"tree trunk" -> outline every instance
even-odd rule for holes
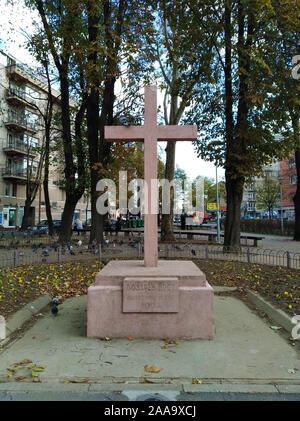
[[[235,180],[231,178],[231,177],[226,170],[226,182],[227,204],[227,215],[225,221],[224,246],[225,251],[229,251],[232,249],[240,249],[240,227],[241,209],[241,205],[243,194],[243,180]]]
[[[62,220],[61,223],[61,227],[60,232],[59,241],[61,244],[65,244],[69,241],[70,241],[72,234],[72,229],[73,217],[76,205],[78,201],[79,200],[75,197],[68,195],[67,195],[64,207]]]
[[[170,190],[170,214],[162,214],[161,223],[161,241],[174,241],[175,239],[173,231],[173,220],[174,214],[173,210],[174,204],[174,190],[172,187]],[[170,181],[174,180],[175,164],[175,160],[176,142],[172,141],[167,142],[166,155],[165,178]]]
[[[31,198],[26,198],[24,206],[24,210],[22,222],[20,230],[23,231],[27,229],[31,224],[31,221],[29,220],[30,216],[30,210],[32,202]]]
[[[239,73],[239,95],[236,126],[234,128],[232,105],[233,104],[231,70],[231,11],[226,5],[225,10],[225,42],[226,46],[225,59],[225,76],[226,98],[226,143],[227,143],[225,172],[226,178],[227,204],[227,216],[225,226],[224,246],[225,250],[232,248],[236,249],[240,248],[240,225],[241,205],[245,178],[243,174],[243,159],[246,154],[249,124],[248,123],[248,114],[249,110],[248,103],[249,79],[250,67],[250,57],[249,50],[252,43],[254,31],[254,19],[253,10],[249,10],[247,36],[245,40],[245,10],[242,1],[238,1],[238,67],[246,71]]]
[[[49,194],[49,177],[50,155],[51,126],[53,113],[53,105],[52,92],[50,78],[48,68],[48,63],[49,62],[45,61],[44,65],[47,77],[48,91],[47,111],[44,117],[45,129],[45,152],[44,173],[44,177],[43,184],[45,203],[46,213],[48,224],[49,234],[51,237],[54,233],[54,229],[51,211],[50,199]]]

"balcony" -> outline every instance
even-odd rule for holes
[[[3,148],[3,151],[7,153],[5,154],[16,156],[16,155],[33,157],[37,154],[32,149],[27,143],[18,138],[13,137],[8,140]]]
[[[6,168],[2,169],[2,178],[7,180],[11,180],[17,182],[21,184],[25,184],[27,179],[27,171],[23,169],[11,168]]]
[[[11,64],[7,65],[6,70],[9,77],[14,79],[15,81],[24,83],[25,81],[29,81],[34,84],[44,89],[47,84],[47,79],[42,76],[28,66],[24,64],[19,63],[17,64],[12,62]]]
[[[8,116],[7,121],[4,122],[5,126],[9,129],[19,132],[23,132],[26,131],[31,133],[34,134],[39,130],[37,122],[29,122],[23,115],[19,115],[16,113],[9,113]]]
[[[37,102],[36,100],[29,97],[26,93],[19,89],[10,88],[6,90],[6,99],[9,104],[13,106],[22,107],[27,106],[32,108],[35,109],[37,108]]]
[[[27,178],[27,169],[9,168],[10,167],[2,169],[2,178],[6,180],[10,180],[10,181],[19,183],[20,184],[26,184]],[[39,180],[35,179],[31,179],[31,182],[39,184],[40,182]],[[33,178],[34,176],[36,174],[33,174]]]

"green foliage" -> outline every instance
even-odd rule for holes
[[[284,230],[283,235],[281,229],[281,221],[278,219],[271,219],[273,220],[265,219],[241,219],[241,231],[245,232],[261,234],[280,235],[292,236],[294,229],[294,221],[284,220]]]
[[[257,209],[267,210],[269,212],[269,216],[271,219],[274,208],[280,204],[280,184],[275,178],[267,176],[263,180],[256,189],[255,195],[256,199]]]

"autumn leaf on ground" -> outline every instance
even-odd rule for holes
[[[80,380],[73,379],[64,381],[65,384],[70,383],[88,383],[89,379],[85,378],[87,379],[78,379]]]
[[[204,381],[197,379],[199,378],[197,378],[193,379],[193,382],[191,383],[196,384],[202,384],[203,382]]]
[[[134,337],[130,337],[132,336],[128,337],[129,342],[130,341],[133,341],[134,339]]]
[[[27,376],[18,376],[18,378],[17,376],[15,380],[17,381],[21,381],[27,378]]]
[[[159,368],[153,365],[149,367],[148,365],[144,365],[146,366],[144,367],[146,372],[157,373],[158,373],[162,370],[164,369],[160,368]]]
[[[145,378],[144,378],[142,382],[140,383],[144,383],[149,384],[147,383],[151,384],[155,384],[155,382],[149,380]]]
[[[8,372],[7,377],[12,378],[14,376],[15,372],[16,371],[12,369],[8,369]]]
[[[33,360],[31,360],[27,358],[26,357],[23,361],[12,364],[15,366],[22,366],[26,365],[33,362],[31,361]]]

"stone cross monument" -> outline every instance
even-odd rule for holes
[[[145,91],[145,119],[144,126],[105,127],[105,138],[109,141],[144,141],[144,158],[145,180],[148,186],[145,215],[144,262],[140,260],[112,260],[95,276],[95,281],[88,289],[87,316],[87,336],[91,338],[124,338],[128,337],[141,338],[191,338],[212,339],[214,335],[214,309],[213,303],[214,293],[207,281],[204,273],[191,261],[177,260],[157,260],[158,241],[157,236],[157,190],[151,191],[151,180],[157,180],[157,141],[180,140],[195,140],[197,135],[197,126],[157,126],[157,90],[155,86],[146,86]]]
[[[157,180],[157,141],[177,141],[179,140],[192,141],[197,139],[197,125],[187,126],[170,125],[164,126],[157,126],[157,86],[145,86],[145,105],[144,126],[105,126],[105,139],[108,141],[144,141],[144,169],[145,181],[148,188],[145,192],[148,196],[145,201],[148,205],[145,215],[144,255],[144,263],[145,267],[157,267],[158,253],[157,200],[157,190],[151,192],[151,180]]]

